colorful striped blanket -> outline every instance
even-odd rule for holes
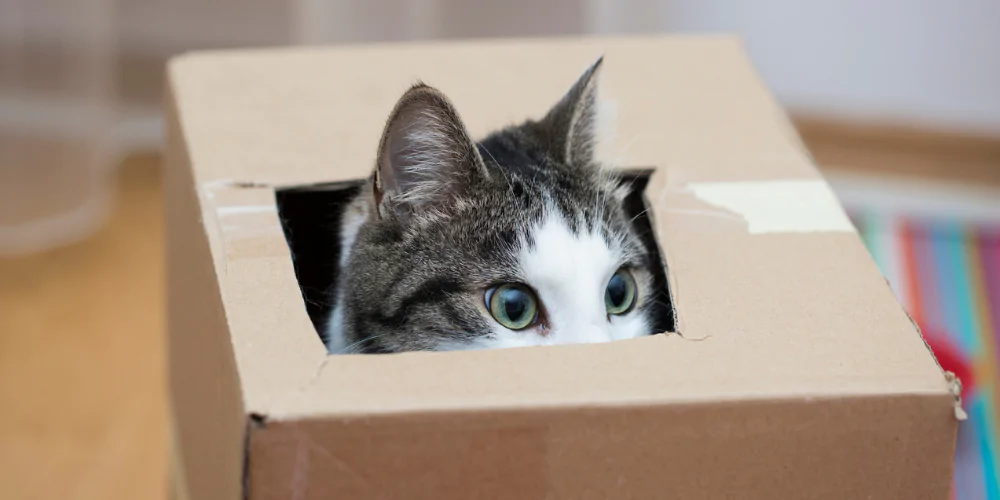
[[[960,424],[953,493],[954,500],[1000,500],[997,470],[999,456],[1000,376],[997,365],[1000,358],[1000,204],[1000,198],[977,200],[960,194],[918,192],[898,188],[874,188],[858,182],[833,183],[866,245],[903,305],[922,329],[929,342],[936,340],[951,344],[972,371],[973,385],[962,403],[970,418]]]

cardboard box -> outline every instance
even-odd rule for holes
[[[600,38],[539,41],[494,41],[207,53],[181,56],[169,65],[168,142],[170,370],[182,471],[191,500],[421,498],[712,498],[947,499],[959,410],[953,390],[879,272],[780,109],[755,73],[738,41],[727,38]],[[307,313],[276,207],[276,188],[365,178],[369,174],[384,120],[401,92],[418,77],[448,93],[474,135],[544,112],[592,61],[604,53],[602,95],[617,102],[620,129],[610,154],[625,166],[656,166],[645,193],[672,289],[678,332],[604,344],[468,352],[328,356]]]

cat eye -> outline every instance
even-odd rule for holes
[[[487,291],[485,297],[487,306],[494,319],[503,326],[511,330],[521,330],[535,323],[538,316],[538,307],[537,300],[533,292],[524,285],[516,284],[504,284],[492,288]]]
[[[630,311],[635,303],[636,297],[636,285],[632,275],[627,269],[619,269],[608,282],[605,293],[605,300],[607,313],[613,315],[621,315]]]

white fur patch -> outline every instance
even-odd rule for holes
[[[601,342],[638,337],[647,334],[648,324],[644,315],[635,311],[619,316],[610,316],[606,313],[605,294],[607,283],[621,265],[622,251],[610,247],[601,235],[582,231],[574,236],[566,221],[554,210],[532,233],[535,243],[533,247],[524,246],[519,256],[519,265],[526,284],[536,291],[548,323],[548,330],[542,331],[534,328],[518,331],[511,331],[499,325],[495,326],[494,339],[484,340],[482,347],[494,348]]]
[[[345,212],[342,218],[339,269],[346,269],[350,254],[360,229],[367,218],[367,206],[360,197],[352,203]],[[345,288],[342,283],[337,285],[337,290],[335,296],[335,305],[327,325],[325,335],[327,351],[331,353],[348,353],[351,346],[346,345],[344,326],[344,316],[343,312],[346,298]]]

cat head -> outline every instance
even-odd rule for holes
[[[404,94],[390,114],[378,148],[377,163],[370,188],[368,218],[360,228],[345,273],[344,339],[362,351],[444,350],[600,342],[652,334],[652,266],[657,265],[633,227],[623,203],[630,190],[612,169],[601,168],[593,156],[596,148],[598,60],[543,117],[497,131],[478,142],[473,140],[450,101],[438,90],[419,83]]]

